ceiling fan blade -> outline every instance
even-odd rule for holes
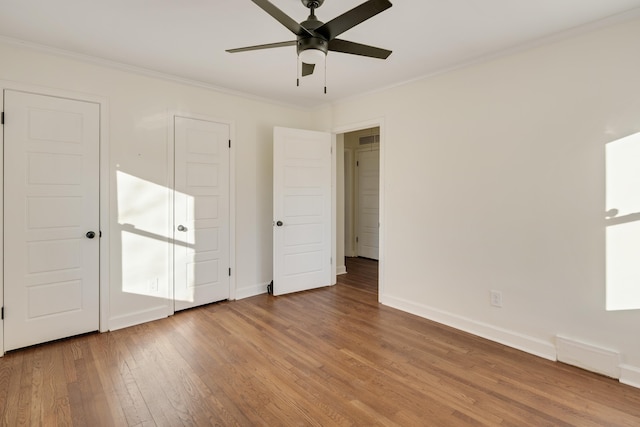
[[[328,50],[333,51],[369,57],[381,59],[386,59],[392,52],[392,51],[371,46],[357,43],[340,39],[334,39],[329,42]]]
[[[299,36],[306,35],[313,35],[312,33],[303,27],[297,22],[283,12],[273,4],[267,0],[252,0],[254,3],[266,12],[291,31],[295,34]]]
[[[310,64],[302,62],[302,68],[301,73],[302,77],[307,76],[313,74],[314,68],[315,68],[315,64]]]
[[[265,49],[281,47],[290,46],[295,46],[298,42],[294,40],[295,41],[290,41],[274,43],[258,45],[239,48],[229,49],[225,52],[233,53],[249,51]]]
[[[339,35],[344,32],[383,11],[393,6],[389,0],[369,0],[324,24],[314,31],[323,36],[328,40],[332,40]]]

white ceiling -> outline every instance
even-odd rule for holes
[[[249,0],[0,0],[0,36],[16,39],[155,71],[216,87],[303,107],[313,107],[414,79],[464,64],[605,19],[639,15],[640,0],[392,0],[393,7],[342,34],[339,38],[393,50],[387,61],[331,52],[327,59],[327,95],[323,93],[323,71],[318,69],[313,76],[301,80],[301,87],[296,87],[296,47],[289,47],[231,54],[224,49],[296,39],[292,33]],[[365,0],[327,0],[316,12],[318,19],[326,22],[360,4]],[[307,19],[308,11],[299,0],[271,0],[274,4],[298,22]]]

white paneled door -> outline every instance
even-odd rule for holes
[[[274,267],[273,294],[278,295],[330,285],[331,281],[331,157],[331,135],[327,133],[276,127],[274,131]]]
[[[358,187],[358,211],[357,222],[358,226],[357,237],[358,256],[378,260],[379,256],[379,150],[372,150],[370,151],[358,151],[357,155]]]
[[[4,93],[5,110],[4,141],[4,290],[5,294],[4,349],[10,350],[99,329],[99,105],[94,103],[7,90]]]
[[[228,124],[176,116],[174,124],[175,139],[174,244],[174,294],[176,311],[230,298],[230,209],[230,193],[229,182],[230,150],[229,146],[230,128]]]

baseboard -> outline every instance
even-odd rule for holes
[[[640,388],[640,367],[636,367],[628,365],[620,365],[620,377],[619,381],[622,383],[633,387]]]
[[[599,347],[557,335],[556,341],[558,361],[619,380],[620,383],[631,386],[636,388],[640,388],[640,367],[636,367],[631,365],[621,364],[621,356],[619,352]]]
[[[613,378],[620,379],[620,355],[618,352],[606,349],[565,337],[561,336],[556,336],[556,345],[558,361]]]
[[[385,295],[381,295],[379,299],[380,303],[445,325],[549,360],[562,362],[610,377],[619,379],[620,383],[634,387],[640,388],[640,367],[620,364],[620,353],[573,340],[565,337],[557,336],[555,345],[550,343],[512,331],[497,327],[410,301]]]
[[[244,287],[236,289],[236,298],[237,300],[259,295],[267,292],[267,283],[263,284],[259,284],[251,286]]]
[[[347,273],[347,271],[346,266],[342,265],[344,266],[337,266],[336,269],[336,274],[338,275],[342,275]]]
[[[120,316],[112,317],[109,320],[109,330],[112,331],[160,319],[168,317],[168,310],[167,306],[162,306],[140,311],[134,313]]]
[[[550,360],[556,361],[556,349],[552,343],[494,326],[420,304],[395,297],[385,296],[381,295],[379,299],[382,304],[413,314],[492,341]]]

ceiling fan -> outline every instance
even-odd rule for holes
[[[392,52],[388,50],[336,38],[339,35],[392,6],[389,0],[369,0],[329,21],[324,23],[317,19],[314,11],[323,4],[325,0],[301,0],[303,5],[310,9],[310,14],[306,21],[298,23],[279,9],[268,0],[251,0],[257,5],[296,35],[297,40],[258,45],[226,50],[231,53],[290,46],[296,46],[298,55],[302,64],[301,76],[307,76],[312,74],[316,65],[324,60],[328,51],[332,51],[382,59],[386,59]]]

